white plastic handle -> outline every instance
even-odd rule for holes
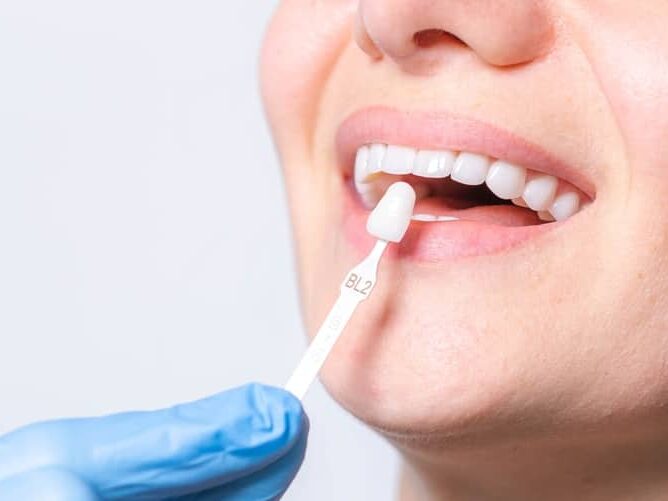
[[[369,297],[376,283],[378,264],[388,244],[389,243],[379,239],[370,254],[359,264],[350,271],[342,283],[339,297],[330,311],[304,355],[284,388],[302,400],[324,364],[329,354],[342,333],[355,310],[360,303]]]

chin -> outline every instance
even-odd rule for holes
[[[426,353],[421,356],[417,353],[405,355],[396,352],[390,347],[378,351],[372,359],[353,343],[342,344],[322,375],[323,382],[331,396],[350,413],[387,438],[404,446],[431,444],[449,448],[480,442],[490,445],[513,433],[513,409],[516,405],[513,398],[519,388],[515,379],[485,365],[485,359],[464,368],[460,362],[449,369],[441,366],[439,372],[428,374],[418,358],[434,356]]]
[[[546,355],[542,336],[535,336],[522,318],[520,303],[535,309],[531,301],[520,302],[527,292],[521,287],[510,292],[504,279],[502,294],[514,296],[518,307],[509,313],[495,294],[475,297],[475,275],[468,275],[474,285],[456,286],[466,278],[466,273],[447,272],[434,276],[434,269],[416,272],[412,263],[403,263],[399,260],[382,264],[374,296],[360,306],[326,363],[321,375],[325,387],[335,400],[353,415],[388,438],[404,445],[430,443],[451,447],[478,440],[488,444],[524,431],[529,427],[528,409],[532,409],[535,428],[540,427],[546,416],[554,416],[563,397],[564,380],[557,376],[568,367],[558,361],[562,354],[555,351],[553,363],[545,363]],[[320,296],[316,293],[310,295],[308,330],[314,332],[333,299],[329,294]],[[433,301],[434,294],[453,298],[449,301]],[[548,324],[550,312],[545,308],[542,313]],[[535,398],[542,384],[548,388]],[[486,311],[486,316],[475,312]]]

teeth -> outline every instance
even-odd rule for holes
[[[466,185],[480,185],[485,182],[489,169],[491,163],[488,157],[477,154],[464,152],[459,154],[454,164],[451,176],[453,180]]]
[[[528,207],[536,211],[546,211],[553,203],[558,184],[557,178],[547,175],[539,175],[529,180],[526,184],[522,196]]]
[[[427,178],[446,178],[451,174],[454,163],[456,159],[456,153],[449,151],[442,151],[422,150],[417,153],[413,170],[415,175]]]
[[[417,151],[411,148],[400,146],[388,146],[382,163],[382,170],[388,174],[403,175],[412,173],[413,169],[413,165],[416,157]]]
[[[542,221],[559,221],[569,218],[591,202],[572,186],[555,177],[527,169],[521,166],[501,160],[491,159],[484,155],[467,152],[420,150],[408,147],[375,143],[360,147],[355,158],[354,175],[354,185],[363,203],[369,208],[375,207],[385,191],[397,179],[384,174],[402,175],[412,174],[418,177],[434,179],[451,177],[453,181],[472,186],[485,184],[499,199],[511,200],[514,205],[534,210]],[[433,193],[434,183],[418,182],[413,183],[418,199],[427,198]],[[420,221],[442,221],[453,220],[448,215],[418,214],[413,218]]]
[[[429,222],[433,222],[438,221],[439,217],[439,216],[431,214],[416,214],[411,218],[416,221]]]
[[[554,217],[555,220],[560,221],[568,218],[578,212],[580,205],[580,197],[575,191],[565,191],[558,195],[555,199],[549,210],[550,214]]]
[[[486,179],[486,183],[489,189],[498,197],[505,200],[509,200],[517,198],[521,196],[524,190],[526,178],[526,169],[503,161],[497,161],[492,164]]]
[[[355,161],[354,173],[355,181],[359,183],[365,182],[369,175],[369,146],[364,146],[358,149]]]
[[[431,214],[416,214],[411,218],[415,221],[428,222],[455,221],[460,219],[455,217],[449,216],[439,216]]]
[[[375,205],[378,201],[375,187],[367,182],[369,175],[369,154],[370,148],[367,146],[363,146],[358,151],[356,156],[354,172],[354,180],[356,189],[366,207],[370,207]]]
[[[374,144],[370,146],[368,164],[367,168],[369,175],[380,172],[382,171],[383,161],[387,150],[387,146],[383,144]]]

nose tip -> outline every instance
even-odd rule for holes
[[[356,39],[361,49],[374,58],[389,57],[405,68],[420,68],[426,64],[431,66],[445,59],[452,49],[466,47],[487,63],[496,66],[510,66],[529,62],[546,53],[552,45],[554,36],[554,23],[546,0],[360,0],[357,20]]]

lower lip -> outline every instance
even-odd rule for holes
[[[412,222],[401,244],[390,246],[388,257],[435,263],[459,258],[498,254],[511,250],[530,240],[541,236],[562,225],[558,222],[548,224],[521,226],[506,226],[484,222],[462,220],[450,222]],[[343,225],[346,236],[361,253],[368,251],[375,240],[366,231],[366,223],[369,212],[362,204],[352,188],[346,185],[343,189]],[[451,211],[447,214],[457,217],[457,211]]]

